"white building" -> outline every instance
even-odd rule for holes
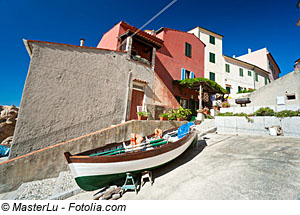
[[[256,65],[261,68],[269,72],[270,72],[269,77],[270,80],[272,81],[277,79],[278,77],[279,79],[279,73],[281,73],[279,67],[271,54],[267,49],[268,48],[263,48],[253,52],[252,53],[251,49],[248,49],[248,54],[243,55],[239,57],[237,57],[237,59]]]
[[[238,59],[223,55],[225,64],[225,76],[224,74],[225,82],[225,86],[227,91],[231,94],[235,94],[244,89],[257,89],[269,83],[269,79],[268,78],[269,72],[259,67],[240,60]]]
[[[266,48],[253,52],[249,49],[247,54],[236,58],[223,55],[222,44],[223,36],[219,34],[200,27],[196,27],[188,32],[195,35],[206,45],[205,50],[205,72],[204,77],[215,81],[232,94],[235,94],[244,89],[257,89],[265,85],[279,77],[280,69],[272,56]]]
[[[200,27],[196,27],[188,32],[188,33],[192,33],[198,37],[206,46],[205,49],[205,61],[204,70],[205,68],[204,76],[205,78],[216,81],[219,84],[224,87],[225,85],[224,72],[224,62],[222,48],[222,40],[223,36],[208,30]]]

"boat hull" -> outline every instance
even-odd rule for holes
[[[70,170],[75,180],[79,187],[85,190],[89,191],[98,189],[103,187],[112,185],[121,179],[124,180],[126,173],[130,172],[134,174],[139,173],[145,170],[150,170],[158,167],[167,163],[171,161],[180,155],[189,147],[196,137],[196,133],[190,133],[185,140],[181,145],[174,149],[158,155],[150,157],[133,160],[122,161],[118,162],[75,162],[69,163]],[[149,151],[144,151],[145,155]]]

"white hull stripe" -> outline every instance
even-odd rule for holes
[[[160,155],[148,158],[136,160],[119,162],[107,163],[70,163],[69,166],[72,174],[74,178],[85,176],[108,175],[122,173],[135,171],[152,168],[161,165],[170,161],[177,157],[185,151],[194,140],[196,134],[191,134],[194,135],[191,139],[181,146],[173,150]]]

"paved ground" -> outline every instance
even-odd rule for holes
[[[161,199],[259,199],[300,199],[300,138],[295,138],[260,136],[248,136],[242,135],[236,136],[212,134],[205,135],[206,140],[199,141],[197,146],[188,150],[181,156],[169,164],[163,167],[158,169],[154,172],[155,181],[152,187],[148,182],[141,189],[137,195],[133,192],[128,192],[123,195],[122,200],[139,199],[150,199],[154,200]],[[72,197],[72,199],[92,199],[93,192],[89,192]]]

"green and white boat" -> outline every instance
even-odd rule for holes
[[[131,173],[135,174],[147,170],[153,169],[169,162],[180,155],[189,147],[196,137],[196,133],[190,131],[190,125],[185,125],[185,134],[182,135],[181,126],[178,130],[174,129],[164,132],[163,139],[157,140],[153,140],[154,134],[147,137],[146,140],[139,145],[133,146],[135,147],[130,146],[130,140],[122,143],[114,143],[95,149],[80,153],[72,156],[69,152],[64,152],[72,174],[78,186],[84,190],[89,191],[99,189],[103,187],[112,185],[121,179],[125,179],[126,173]]]

